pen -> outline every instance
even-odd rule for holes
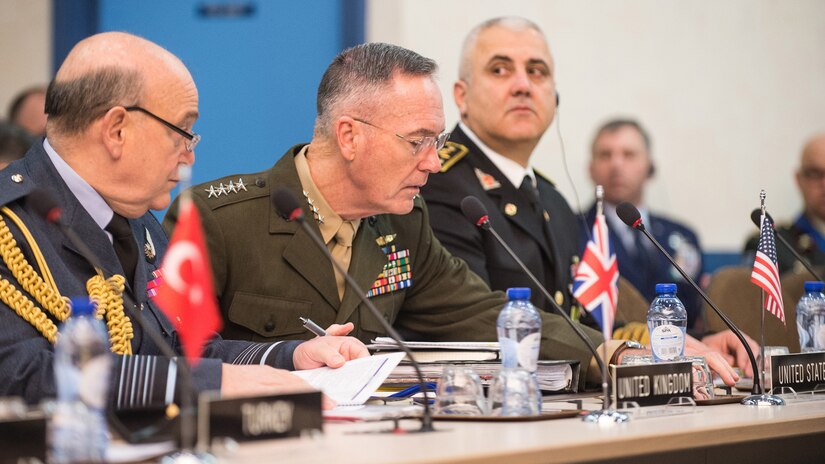
[[[300,317],[301,322],[303,323],[303,327],[318,336],[326,336],[327,334],[325,330],[308,318]]]

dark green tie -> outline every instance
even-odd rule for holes
[[[134,279],[138,256],[137,246],[131,228],[127,219],[119,214],[115,213],[112,219],[105,229],[112,234],[114,250],[120,262],[125,274],[124,276],[127,280],[127,284],[130,288],[134,283]]]

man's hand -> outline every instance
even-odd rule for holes
[[[235,365],[223,363],[222,369],[221,395],[225,398],[248,396],[281,394],[316,391],[315,389],[305,381],[285,370],[277,369],[264,365]],[[322,399],[322,408],[327,409],[335,408],[335,402],[324,395]]]
[[[337,324],[333,324],[329,326],[326,330],[327,336],[346,336],[354,330],[354,325],[351,321],[343,325]]]
[[[753,377],[753,370],[746,349],[740,342],[737,336],[730,330],[726,330],[721,332],[707,336],[702,339],[703,344],[719,352],[729,363],[733,364],[742,369],[746,376]],[[755,355],[759,350],[759,346],[755,341],[745,334],[743,334],[751,349]]]
[[[293,354],[293,363],[297,370],[317,368],[327,366],[333,368],[341,367],[346,361],[363,357],[369,356],[369,352],[363,343],[353,337],[323,336],[309,340],[298,345]],[[331,330],[344,330],[352,324],[349,323],[343,326],[337,325],[330,326]]]

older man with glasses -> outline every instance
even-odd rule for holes
[[[420,189],[441,166],[438,153],[447,140],[441,94],[434,80],[436,62],[397,46],[375,43],[347,49],[332,61],[320,82],[317,99],[317,115],[312,142],[291,147],[271,169],[254,174],[228,176],[193,188],[194,199],[202,214],[220,304],[225,320],[224,337],[258,341],[313,336],[302,327],[300,317],[309,317],[322,326],[340,324],[331,333],[344,334],[354,325],[354,336],[365,342],[386,332],[298,223],[281,218],[269,200],[274,189],[285,188],[299,198],[310,225],[322,238],[334,258],[353,276],[385,318],[408,336],[432,340],[496,340],[496,318],[506,299],[502,292],[494,292],[461,260],[453,257],[433,236],[425,204],[419,197]],[[542,353],[543,358],[579,359],[586,370],[591,358],[584,344],[573,335],[559,316],[544,313]],[[163,225],[171,233],[176,220],[176,205],[172,205]],[[585,328],[597,342],[600,335]]]
[[[148,210],[166,208],[178,179],[179,167],[194,163],[194,148],[200,138],[190,130],[198,116],[198,93],[191,76],[180,60],[152,42],[124,33],[102,33],[83,40],[73,48],[50,85],[46,95],[47,137],[35,143],[24,158],[11,163],[0,176],[0,396],[16,395],[33,404],[57,394],[53,366],[57,327],[72,314],[67,297],[94,294],[109,328],[112,351],[118,354],[113,372],[113,401],[119,408],[173,402],[178,382],[175,366],[145,330],[159,332],[175,350],[181,349],[176,329],[157,308],[146,287],[149,280],[160,278],[159,267],[168,241],[158,222]],[[325,337],[302,343],[288,342],[258,343],[227,341],[216,337],[206,345],[202,360],[195,366],[193,384],[199,390],[218,390],[227,396],[282,392],[310,388],[307,383],[282,369],[342,366],[346,359],[368,355],[365,346],[353,338]],[[47,190],[63,210],[62,219],[96,256],[101,268],[96,270],[70,240],[44,219],[26,199],[38,189]],[[142,327],[130,318],[139,311],[150,328]],[[129,300],[137,302],[134,308],[123,307]]]

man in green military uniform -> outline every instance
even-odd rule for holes
[[[317,116],[312,142],[294,146],[269,170],[251,175],[233,175],[193,188],[194,199],[201,212],[214,272],[216,290],[225,321],[224,337],[259,341],[313,336],[302,327],[299,317],[309,317],[321,325],[354,323],[354,336],[364,341],[386,333],[299,225],[281,218],[270,203],[270,192],[282,186],[304,201],[303,210],[336,259],[355,278],[386,319],[408,337],[432,340],[496,340],[496,319],[506,296],[493,291],[460,260],[450,255],[433,236],[425,205],[418,195],[429,175],[441,169],[437,151],[447,140],[441,95],[434,80],[436,62],[397,46],[373,43],[350,48],[334,59],[322,78],[318,91]],[[542,358],[581,360],[582,380],[586,379],[592,359],[584,343],[576,337],[560,316],[544,313],[541,350]],[[173,205],[163,224],[169,233],[175,225],[177,208]],[[602,341],[598,332],[582,327],[597,346]]]
[[[382,328],[297,223],[280,218],[270,202],[270,192],[284,186],[304,202],[305,214],[339,261],[345,266],[387,319],[409,337],[433,340],[496,340],[496,317],[506,298],[501,292],[494,292],[460,260],[451,256],[433,236],[424,203],[417,195],[430,174],[440,169],[437,151],[446,140],[442,98],[434,80],[435,62],[408,50],[387,44],[367,44],[345,51],[334,60],[323,77],[318,94],[318,115],[311,144],[292,147],[271,169],[254,175],[234,175],[193,188],[193,197],[202,214],[219,301],[225,321],[224,337],[259,341],[313,336],[303,328],[299,316],[309,317],[322,326],[354,322],[354,336],[364,341],[385,334]],[[542,357],[582,360],[583,370],[589,365],[591,355],[558,315],[546,315],[543,330]],[[177,208],[173,205],[163,224],[169,233],[175,224]],[[585,329],[597,345],[601,342],[598,332]]]

